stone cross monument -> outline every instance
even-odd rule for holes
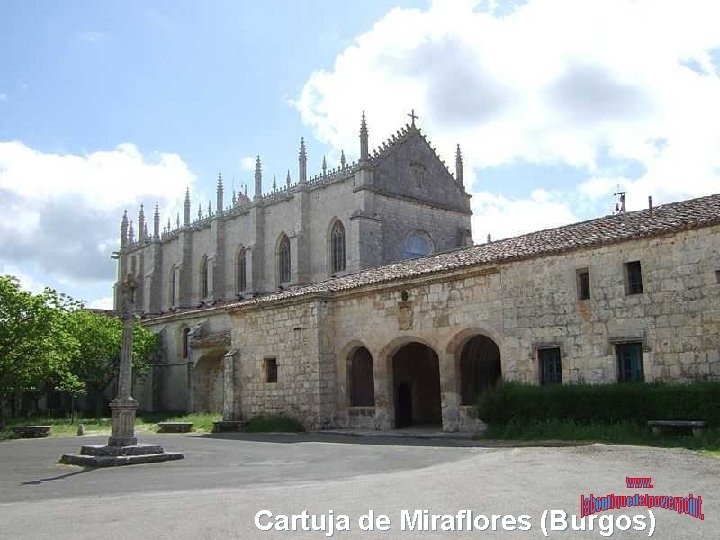
[[[134,435],[134,424],[139,403],[131,397],[132,365],[132,347],[135,304],[134,300],[137,284],[132,274],[127,274],[121,285],[121,301],[122,341],[120,363],[118,377],[118,396],[108,404],[112,411],[112,434],[108,441],[108,446],[119,447],[137,445],[137,439]]]
[[[109,404],[112,411],[112,430],[107,445],[82,445],[79,454],[64,454],[60,459],[60,463],[92,467],[99,467],[160,462],[183,459],[185,455],[178,453],[166,453],[161,445],[153,444],[138,444],[134,431],[134,424],[139,403],[131,397],[132,375],[132,347],[135,312],[135,294],[137,284],[132,274],[126,272],[125,256],[121,251],[118,255],[120,259],[120,275],[124,277],[120,283],[122,334],[120,362],[118,377],[118,395]]]

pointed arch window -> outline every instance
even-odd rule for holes
[[[190,328],[185,327],[182,332],[182,353],[184,359],[188,358],[189,354],[189,340]]]
[[[207,256],[203,256],[201,263],[200,270],[200,286],[201,298],[203,299],[207,298],[209,292],[208,283],[208,260]]]
[[[247,286],[247,273],[246,250],[243,246],[238,252],[236,266],[236,292],[241,293],[245,291]]]
[[[344,271],[346,268],[346,253],[345,230],[344,226],[341,221],[337,220],[332,228],[330,236],[331,273],[333,274]]]
[[[291,282],[291,255],[290,242],[287,236],[283,234],[278,245],[278,271],[279,283],[283,284]]]
[[[177,305],[176,299],[177,289],[177,280],[176,269],[172,267],[171,272],[170,279],[169,304],[171,308]]]
[[[422,231],[413,231],[406,239],[403,248],[403,259],[412,259],[429,255],[434,251],[431,239]]]

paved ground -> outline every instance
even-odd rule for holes
[[[143,437],[142,442],[163,444],[168,451],[184,451],[187,459],[178,462],[93,470],[55,464],[61,453],[76,451],[80,444],[101,444],[106,439],[97,437],[26,440],[0,442],[0,538],[38,539],[51,538],[157,538],[161,539],[262,538],[325,538],[328,532],[259,531],[254,516],[262,509],[278,514],[299,514],[304,510],[319,516],[347,514],[351,531],[334,531],[333,538],[361,539],[384,538],[542,538],[541,521],[544,510],[558,509],[578,516],[580,494],[633,494],[625,486],[625,476],[652,476],[655,495],[702,495],[705,521],[659,509],[652,510],[656,524],[653,539],[719,538],[720,459],[699,456],[691,452],[597,445],[559,448],[520,448],[480,447],[467,440],[416,440],[319,435],[256,436],[234,435],[205,437],[176,435]],[[530,531],[503,531],[498,517],[496,531],[445,531],[423,532],[402,530],[402,511],[428,510],[430,514],[455,514],[467,508],[476,515],[529,515]],[[390,531],[362,531],[358,520],[370,511],[389,516]],[[602,537],[596,520],[592,532],[548,531],[551,538]],[[611,512],[613,525],[624,525],[621,515],[650,517],[645,508]],[[644,538],[649,533],[613,530],[612,538]],[[459,522],[446,519],[446,527]],[[273,521],[263,517],[261,525]]]

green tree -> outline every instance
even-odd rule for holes
[[[37,294],[22,290],[18,280],[11,276],[0,276],[0,430],[4,427],[3,409],[7,400],[23,392],[30,392],[38,395],[50,388],[68,391],[79,391],[81,384],[71,368],[80,351],[80,342],[67,330],[66,317],[69,309],[76,305],[72,300],[49,289]]]
[[[68,329],[80,343],[80,352],[72,367],[73,374],[85,385],[86,393],[89,389],[95,396],[95,414],[99,415],[104,405],[103,392],[117,375],[120,361],[120,353],[122,341],[122,322],[119,318],[83,309],[79,309],[68,313]],[[156,347],[156,336],[135,321],[133,328],[132,366],[134,374],[139,375],[147,372],[152,354]]]

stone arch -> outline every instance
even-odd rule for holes
[[[450,339],[445,347],[445,352],[449,354],[457,356],[461,353],[462,348],[469,339],[476,335],[483,335],[488,337],[496,343],[500,343],[500,337],[496,331],[486,327],[479,327],[468,327],[458,332]]]
[[[330,222],[328,229],[328,267],[330,270],[329,274],[335,274],[346,270],[346,256],[347,252],[346,247],[346,229],[342,221],[335,216]]]
[[[394,339],[383,350],[382,358],[385,358],[388,364],[388,379],[395,427],[404,427],[416,425],[442,425],[442,408],[440,384],[440,367],[438,355],[432,345],[420,338],[405,336]]]
[[[358,339],[353,339],[344,345],[338,352],[336,358],[336,369],[338,377],[338,403],[340,407],[351,406],[351,393],[352,389],[351,384],[351,378],[350,361],[353,355],[358,349],[363,348],[369,350],[366,344],[362,341]]]
[[[392,356],[401,348],[409,343],[416,342],[426,346],[432,350],[433,346],[429,341],[417,336],[409,335],[407,336],[399,336],[390,341],[380,352],[379,357],[384,358],[389,362],[392,360]]]
[[[370,351],[365,346],[360,346],[354,348],[346,358],[346,368],[348,384],[348,405],[354,407],[374,407],[375,403],[374,388],[374,360]]]
[[[277,285],[290,283],[292,276],[292,262],[290,241],[287,235],[283,232],[279,236],[276,243],[276,275]]]
[[[223,358],[227,352],[227,349],[209,351],[201,355],[193,368],[191,382],[192,402],[194,411],[223,412],[224,394],[224,373]]]
[[[475,405],[480,394],[484,390],[497,384],[502,378],[501,356],[499,347],[491,332],[477,328],[470,328],[459,332],[448,344],[446,351],[454,356],[461,405]]]
[[[426,230],[417,229],[409,232],[406,236],[403,242],[403,246],[402,259],[411,259],[430,255],[436,251],[435,243],[431,236]]]

